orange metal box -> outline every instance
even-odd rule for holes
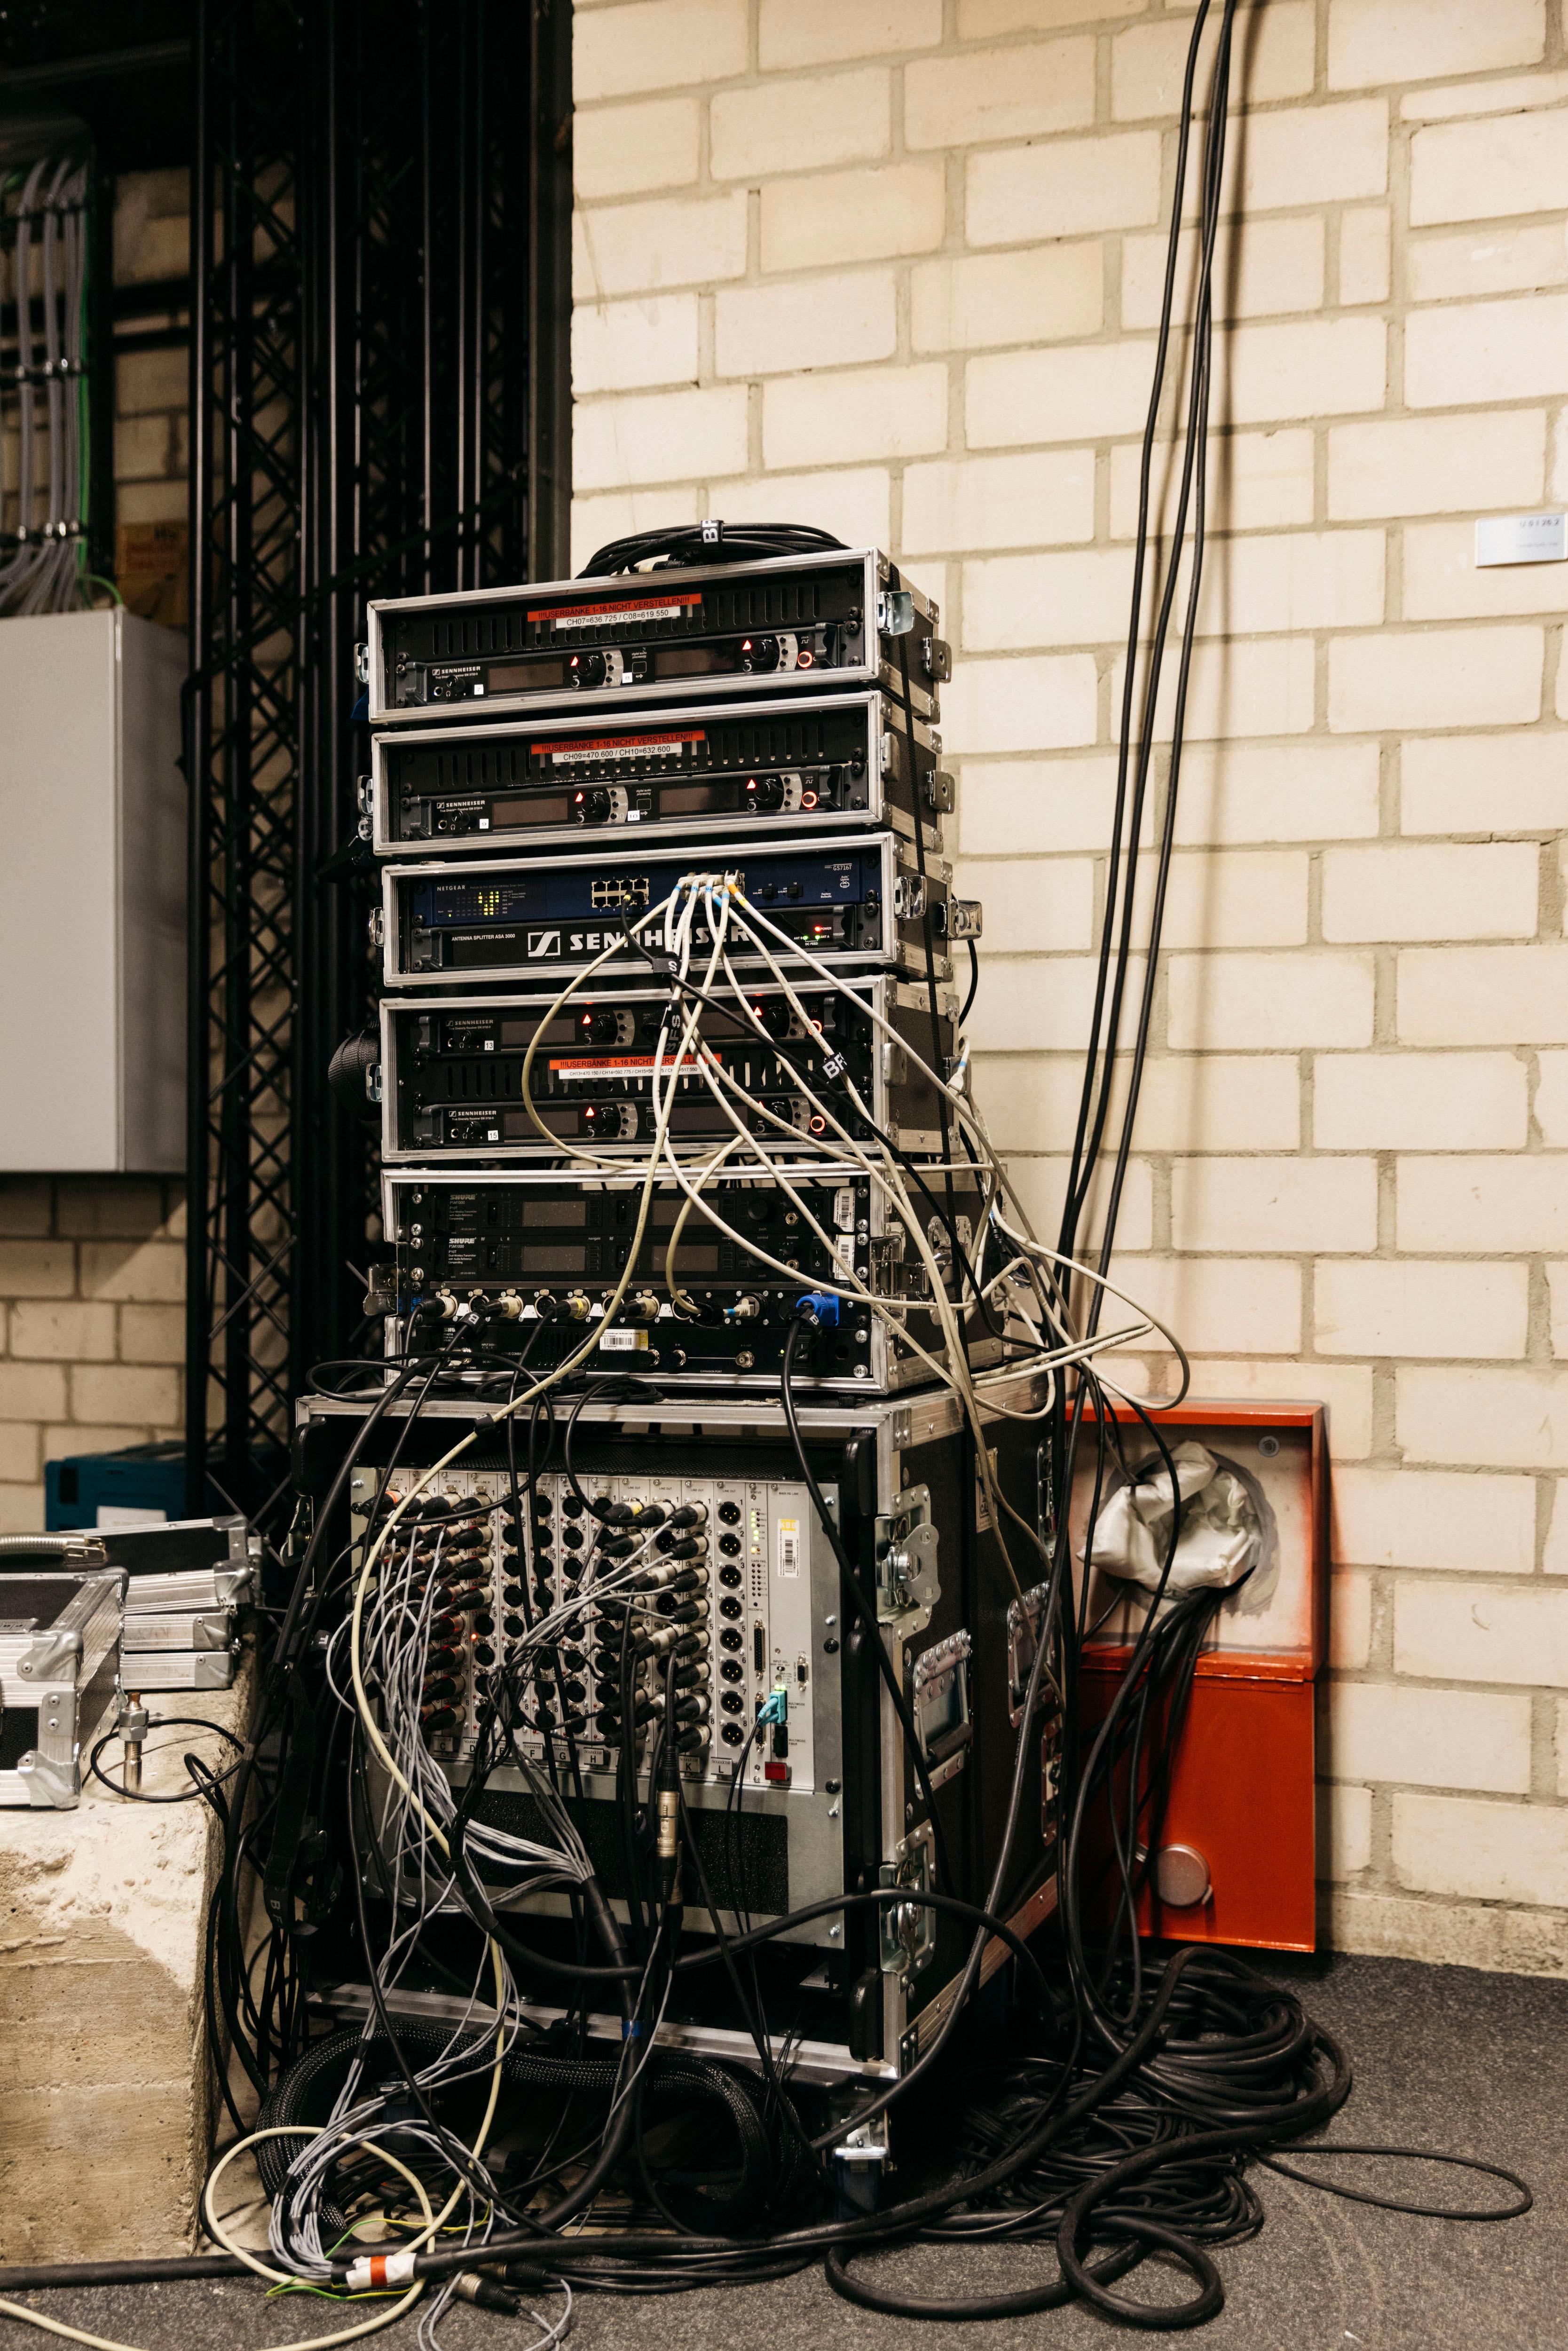
[[[1315,1945],[1315,1684],[1326,1647],[1328,1516],[1325,1412],[1321,1404],[1190,1402],[1157,1417],[1167,1445],[1195,1437],[1240,1479],[1257,1508],[1264,1535],[1254,1574],[1221,1603],[1208,1645],[1199,1657],[1155,1858],[1138,1904],[1141,1931],[1171,1939],[1308,1950]],[[1116,1581],[1094,1570],[1086,1622],[1100,1628],[1084,1651],[1081,1704],[1086,1741],[1106,1712],[1147,1605],[1141,1595],[1118,1599]],[[1082,1586],[1083,1534],[1093,1477],[1092,1415],[1086,1416],[1074,1482],[1071,1536],[1076,1577]],[[1130,1468],[1135,1472],[1155,1450],[1135,1415],[1123,1406],[1116,1412]],[[1091,1886],[1100,1888],[1102,1917],[1109,1917],[1113,1883],[1104,1840],[1088,1857]]]

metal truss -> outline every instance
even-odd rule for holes
[[[283,1493],[292,1405],[317,1364],[359,1351],[364,1269],[379,1240],[368,1131],[328,1094],[327,1062],[369,1010],[369,862],[360,841],[357,780],[369,758],[355,707],[354,653],[369,597],[558,574],[565,568],[569,460],[570,5],[552,0],[201,0],[196,61],[198,104],[193,217],[193,680],[187,695],[187,768],[192,789],[187,1480],[193,1508],[209,1496],[266,1520]]]

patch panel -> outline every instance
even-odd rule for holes
[[[632,1590],[637,1626],[678,1626],[690,1719],[682,1725],[682,1775],[688,1782],[727,1789],[744,1756],[747,1785],[814,1793],[818,1741],[813,1716],[809,1498],[803,1486],[769,1480],[613,1476],[585,1479],[582,1498],[562,1473],[541,1474],[516,1513],[506,1476],[454,1470],[409,1503],[415,1479],[393,1478],[377,1508],[375,1473],[357,1470],[350,1486],[356,1552],[402,1501],[408,1503],[379,1566],[378,1585],[421,1606],[432,1584],[426,1744],[455,1780],[464,1777],[475,1753],[478,1712],[498,1675],[530,1645],[531,1628],[555,1610],[573,1611],[554,1641],[531,1645],[541,1665],[522,1701],[516,1746],[533,1762],[579,1773],[591,1796],[613,1797],[619,1760],[617,1649],[626,1614],[615,1593],[629,1546],[654,1575],[676,1567],[683,1589]],[[663,1696],[655,1658],[636,1669],[633,1705],[658,1708]],[[747,1745],[758,1711],[778,1689],[786,1692],[784,1720]],[[643,1531],[596,1520],[595,1506],[662,1519]],[[634,1742],[642,1769],[647,1764],[645,1725]]]

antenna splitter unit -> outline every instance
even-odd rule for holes
[[[916,590],[891,586],[892,567],[875,549],[853,549],[378,601],[369,604],[368,682],[371,723],[418,721],[433,713],[558,708],[599,696],[629,705],[702,695],[721,696],[820,690],[824,684],[881,687],[907,698],[917,717],[936,718],[939,684],[949,674],[949,650],[936,633],[938,613]]]
[[[673,1177],[657,1182],[641,1249],[621,1309],[599,1337],[583,1372],[655,1374],[661,1384],[737,1384],[777,1394],[785,1344],[799,1300],[852,1273],[903,1306],[902,1330],[938,1364],[947,1362],[942,1326],[931,1310],[929,1271],[907,1233],[887,1212],[881,1189],[852,1168],[832,1172],[818,1158],[781,1169],[799,1199],[770,1180],[721,1176],[704,1185],[696,1206]],[[393,1171],[382,1176],[383,1228],[398,1250],[389,1342],[394,1353],[424,1343],[418,1333],[450,1330],[458,1308],[477,1309],[476,1340],[491,1376],[513,1356],[543,1372],[576,1354],[601,1320],[603,1302],[627,1265],[643,1194],[641,1178],[447,1169]],[[891,1394],[934,1379],[934,1368],[865,1304],[818,1298],[820,1323],[797,1341],[797,1383]],[[944,1176],[930,1173],[927,1239],[946,1291],[964,1313],[970,1368],[997,1364],[1002,1350],[952,1269]],[[962,1250],[984,1231],[985,1196],[973,1171],[952,1172],[954,1219]],[[668,1251],[676,1229],[674,1277],[688,1303],[677,1309],[665,1278]],[[747,1237],[775,1263],[765,1266],[746,1246]]]
[[[586,966],[610,947],[621,967],[642,976],[649,961],[622,938],[626,922],[664,904],[694,869],[733,876],[748,900],[787,935],[840,971],[892,967],[924,975],[928,915],[937,979],[950,977],[949,940],[978,935],[978,904],[949,898],[950,868],[941,858],[925,858],[924,872],[911,845],[886,833],[782,843],[755,838],[685,849],[667,843],[639,853],[629,844],[606,844],[595,855],[503,862],[459,861],[384,866],[378,928],[387,986],[445,980],[529,980]],[[731,962],[748,971],[766,970],[758,953],[737,936],[731,948]],[[693,934],[696,970],[708,936],[700,911]],[[789,946],[770,942],[773,953],[788,961]],[[655,947],[660,924],[648,932]]]
[[[536,1046],[529,1095],[549,1138],[628,1155],[645,1150],[657,1124],[653,1098],[655,1057],[663,1030],[666,1065],[674,1052],[668,994],[648,987],[612,987],[576,997],[547,1023],[554,996],[384,998],[381,1009],[382,1158],[389,1165],[448,1156],[537,1162],[553,1152],[523,1101],[526,1052]],[[698,1033],[742,1098],[733,1107],[762,1141],[786,1146],[779,1118],[810,1142],[827,1135],[827,1123],[801,1083],[862,1141],[874,1142],[873,1127],[905,1152],[930,1155],[942,1148],[937,1091],[919,1069],[933,1052],[929,1000],[925,987],[878,976],[855,981],[852,998],[814,978],[791,983],[804,1017],[769,982],[747,999],[757,1023],[737,1004],[700,1006]],[[729,1114],[700,1073],[677,1078],[668,1132],[675,1145],[727,1139],[735,1131]],[[944,989],[939,996],[938,1047],[945,1062],[956,1055],[956,998]],[[855,1111],[844,1089],[850,1081],[870,1111],[869,1121]]]
[[[929,725],[879,691],[725,704],[703,701],[673,713],[597,711],[587,725],[580,716],[383,732],[372,738],[370,788],[372,845],[377,855],[425,855],[467,846],[532,851],[570,846],[579,833],[637,829],[663,839],[733,835],[738,825],[791,836],[861,826],[887,828],[911,840],[917,809],[929,848],[942,848],[941,818],[954,807],[954,779],[939,767],[940,742]]]

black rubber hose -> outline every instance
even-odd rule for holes
[[[870,2283],[852,2273],[848,2265],[858,2252],[888,2252],[903,2249],[891,2243],[870,2246],[836,2246],[828,2252],[823,2264],[828,2283],[843,2299],[878,2314],[934,2322],[961,2323],[1037,2314],[1076,2299],[1074,2290],[1060,2273],[1039,2287],[1021,2289],[1015,2293],[964,2297],[915,2295]],[[1108,2287],[1145,2257],[1145,2248],[1135,2242],[1119,2246],[1091,2267],[1090,2273],[1100,2286]],[[1136,2234],[1141,2223],[1119,2213],[1117,2230],[1130,2237]]]
[[[193,2255],[6,2268],[0,2271],[0,2296],[9,2297],[18,2293],[48,2289],[142,2284],[253,2274],[246,2263],[232,2255]]]

